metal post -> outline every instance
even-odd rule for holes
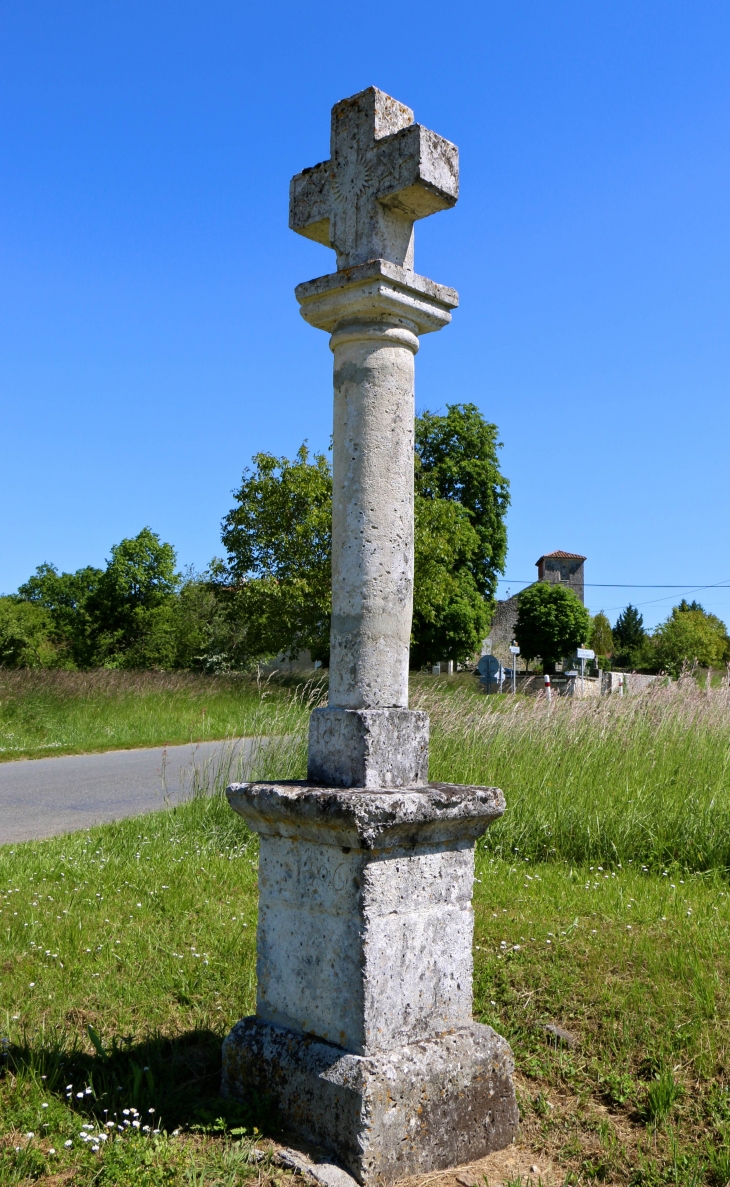
[[[550,675],[546,673],[544,677],[545,687],[548,702],[552,701],[551,700],[551,688]]]

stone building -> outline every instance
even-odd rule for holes
[[[558,550],[541,556],[536,563],[538,571],[538,581],[564,584],[573,590],[584,603],[584,570],[585,556]],[[494,655],[506,666],[511,666],[512,657],[508,649],[514,638],[514,632],[517,619],[519,593],[509,598],[497,602],[490,632],[491,643],[487,641],[487,651]]]

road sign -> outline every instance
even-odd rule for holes
[[[499,671],[501,666],[499,661],[494,655],[483,655],[480,659],[477,665],[477,669],[482,677],[494,680],[498,677]]]
[[[501,687],[504,677],[504,670],[499,660],[494,655],[483,655],[478,662],[477,667],[482,683],[486,688],[488,693],[493,683],[497,685],[498,691],[501,691]]]
[[[595,651],[590,649],[584,648],[578,648],[576,652],[577,658],[583,660],[591,660],[595,658]]]
[[[514,644],[509,647],[510,653],[514,655],[520,655],[520,647]]]

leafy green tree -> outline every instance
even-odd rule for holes
[[[573,590],[563,585],[537,582],[522,592],[518,600],[518,615],[515,630],[515,638],[526,661],[540,657],[546,671],[551,670],[557,662],[567,656],[589,638],[591,627],[591,616]]]
[[[225,588],[226,567],[222,561],[214,559],[206,573],[198,574],[191,570],[186,575],[176,598],[173,625],[175,640],[174,667],[209,672],[221,672],[249,666],[250,658],[245,651],[246,627],[239,614],[231,613],[231,607],[235,607],[235,597],[231,599],[231,591]]]
[[[695,609],[682,609],[683,603],[674,608],[666,621],[656,631],[654,636],[657,662],[659,667],[677,677],[684,667],[696,664],[702,667],[719,667],[730,661],[730,642],[725,624],[719,617],[706,612],[699,606]]]
[[[236,505],[223,520],[222,540],[229,556],[228,576],[219,584],[231,621],[239,623],[240,637],[237,650],[239,661],[283,653],[294,657],[307,648],[315,659],[326,659],[329,651],[329,622],[331,610],[331,521],[332,477],[327,457],[316,453],[311,463],[306,445],[302,445],[294,461],[261,452],[253,457],[255,470],[246,470],[235,497]]]
[[[441,498],[431,499],[418,496],[415,502],[414,610],[411,649],[411,666],[418,668],[442,658],[450,658],[462,663],[475,653],[486,632],[490,616],[487,604],[479,590],[470,565],[480,549],[480,540],[468,511],[458,503]]]
[[[70,659],[76,667],[88,667],[94,660],[95,641],[91,618],[87,610],[87,602],[96,593],[104,570],[88,566],[73,573],[59,573],[54,565],[45,562],[37,568],[35,573],[18,589],[18,597],[46,610],[50,615],[53,637],[66,657],[66,663]]]
[[[94,662],[111,667],[173,667],[175,653],[173,621],[174,613],[174,595],[181,579],[175,571],[176,554],[173,546],[161,541],[158,534],[146,526],[134,537],[125,539],[111,548],[111,556],[94,592],[86,600],[85,609],[89,616],[94,649]]]
[[[508,502],[508,485],[498,469],[496,427],[487,423],[474,405],[452,405],[443,417],[426,412],[416,420],[415,493],[415,574],[412,660],[416,665],[440,658],[464,659],[475,652],[486,630],[498,572],[503,568],[506,549],[504,518]],[[328,662],[331,603],[331,471],[326,457],[316,454],[312,462],[304,445],[294,461],[264,453],[254,456],[254,471],[246,471],[236,497],[237,505],[224,520],[222,538],[228,553],[228,574],[219,587],[230,617],[239,627],[237,662],[279,653],[295,656],[307,648],[314,658]]]
[[[13,596],[0,596],[0,668],[25,668],[71,666],[63,650],[54,639],[54,624],[50,612],[43,606]]]
[[[498,453],[500,447],[497,426],[486,421],[475,404],[446,404],[445,416],[425,411],[415,419],[416,495],[431,500],[444,499],[462,506],[469,514],[477,539],[477,548],[461,561],[471,571],[477,591],[493,606],[499,574],[503,573],[507,551],[506,514],[509,503],[509,483],[500,471]],[[451,657],[447,651],[441,657]]]
[[[591,625],[590,646],[595,651],[597,656],[603,656],[607,657],[613,655],[614,643],[613,635],[608,617],[601,611],[593,617]]]

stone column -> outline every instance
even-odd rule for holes
[[[334,357],[333,510],[332,522],[332,615],[329,704],[345,709],[408,708],[408,674],[413,592],[414,357],[419,345],[415,323],[349,322],[338,325],[329,341]]]
[[[428,719],[424,713],[408,711],[408,668],[413,596],[413,531],[414,358],[421,334],[437,331],[449,323],[459,298],[455,292],[381,259],[298,286],[296,291],[304,318],[315,327],[329,331],[334,358],[334,406],[331,653],[328,708],[315,710],[310,721],[308,777],[328,785],[382,788],[426,785],[428,776]]]

